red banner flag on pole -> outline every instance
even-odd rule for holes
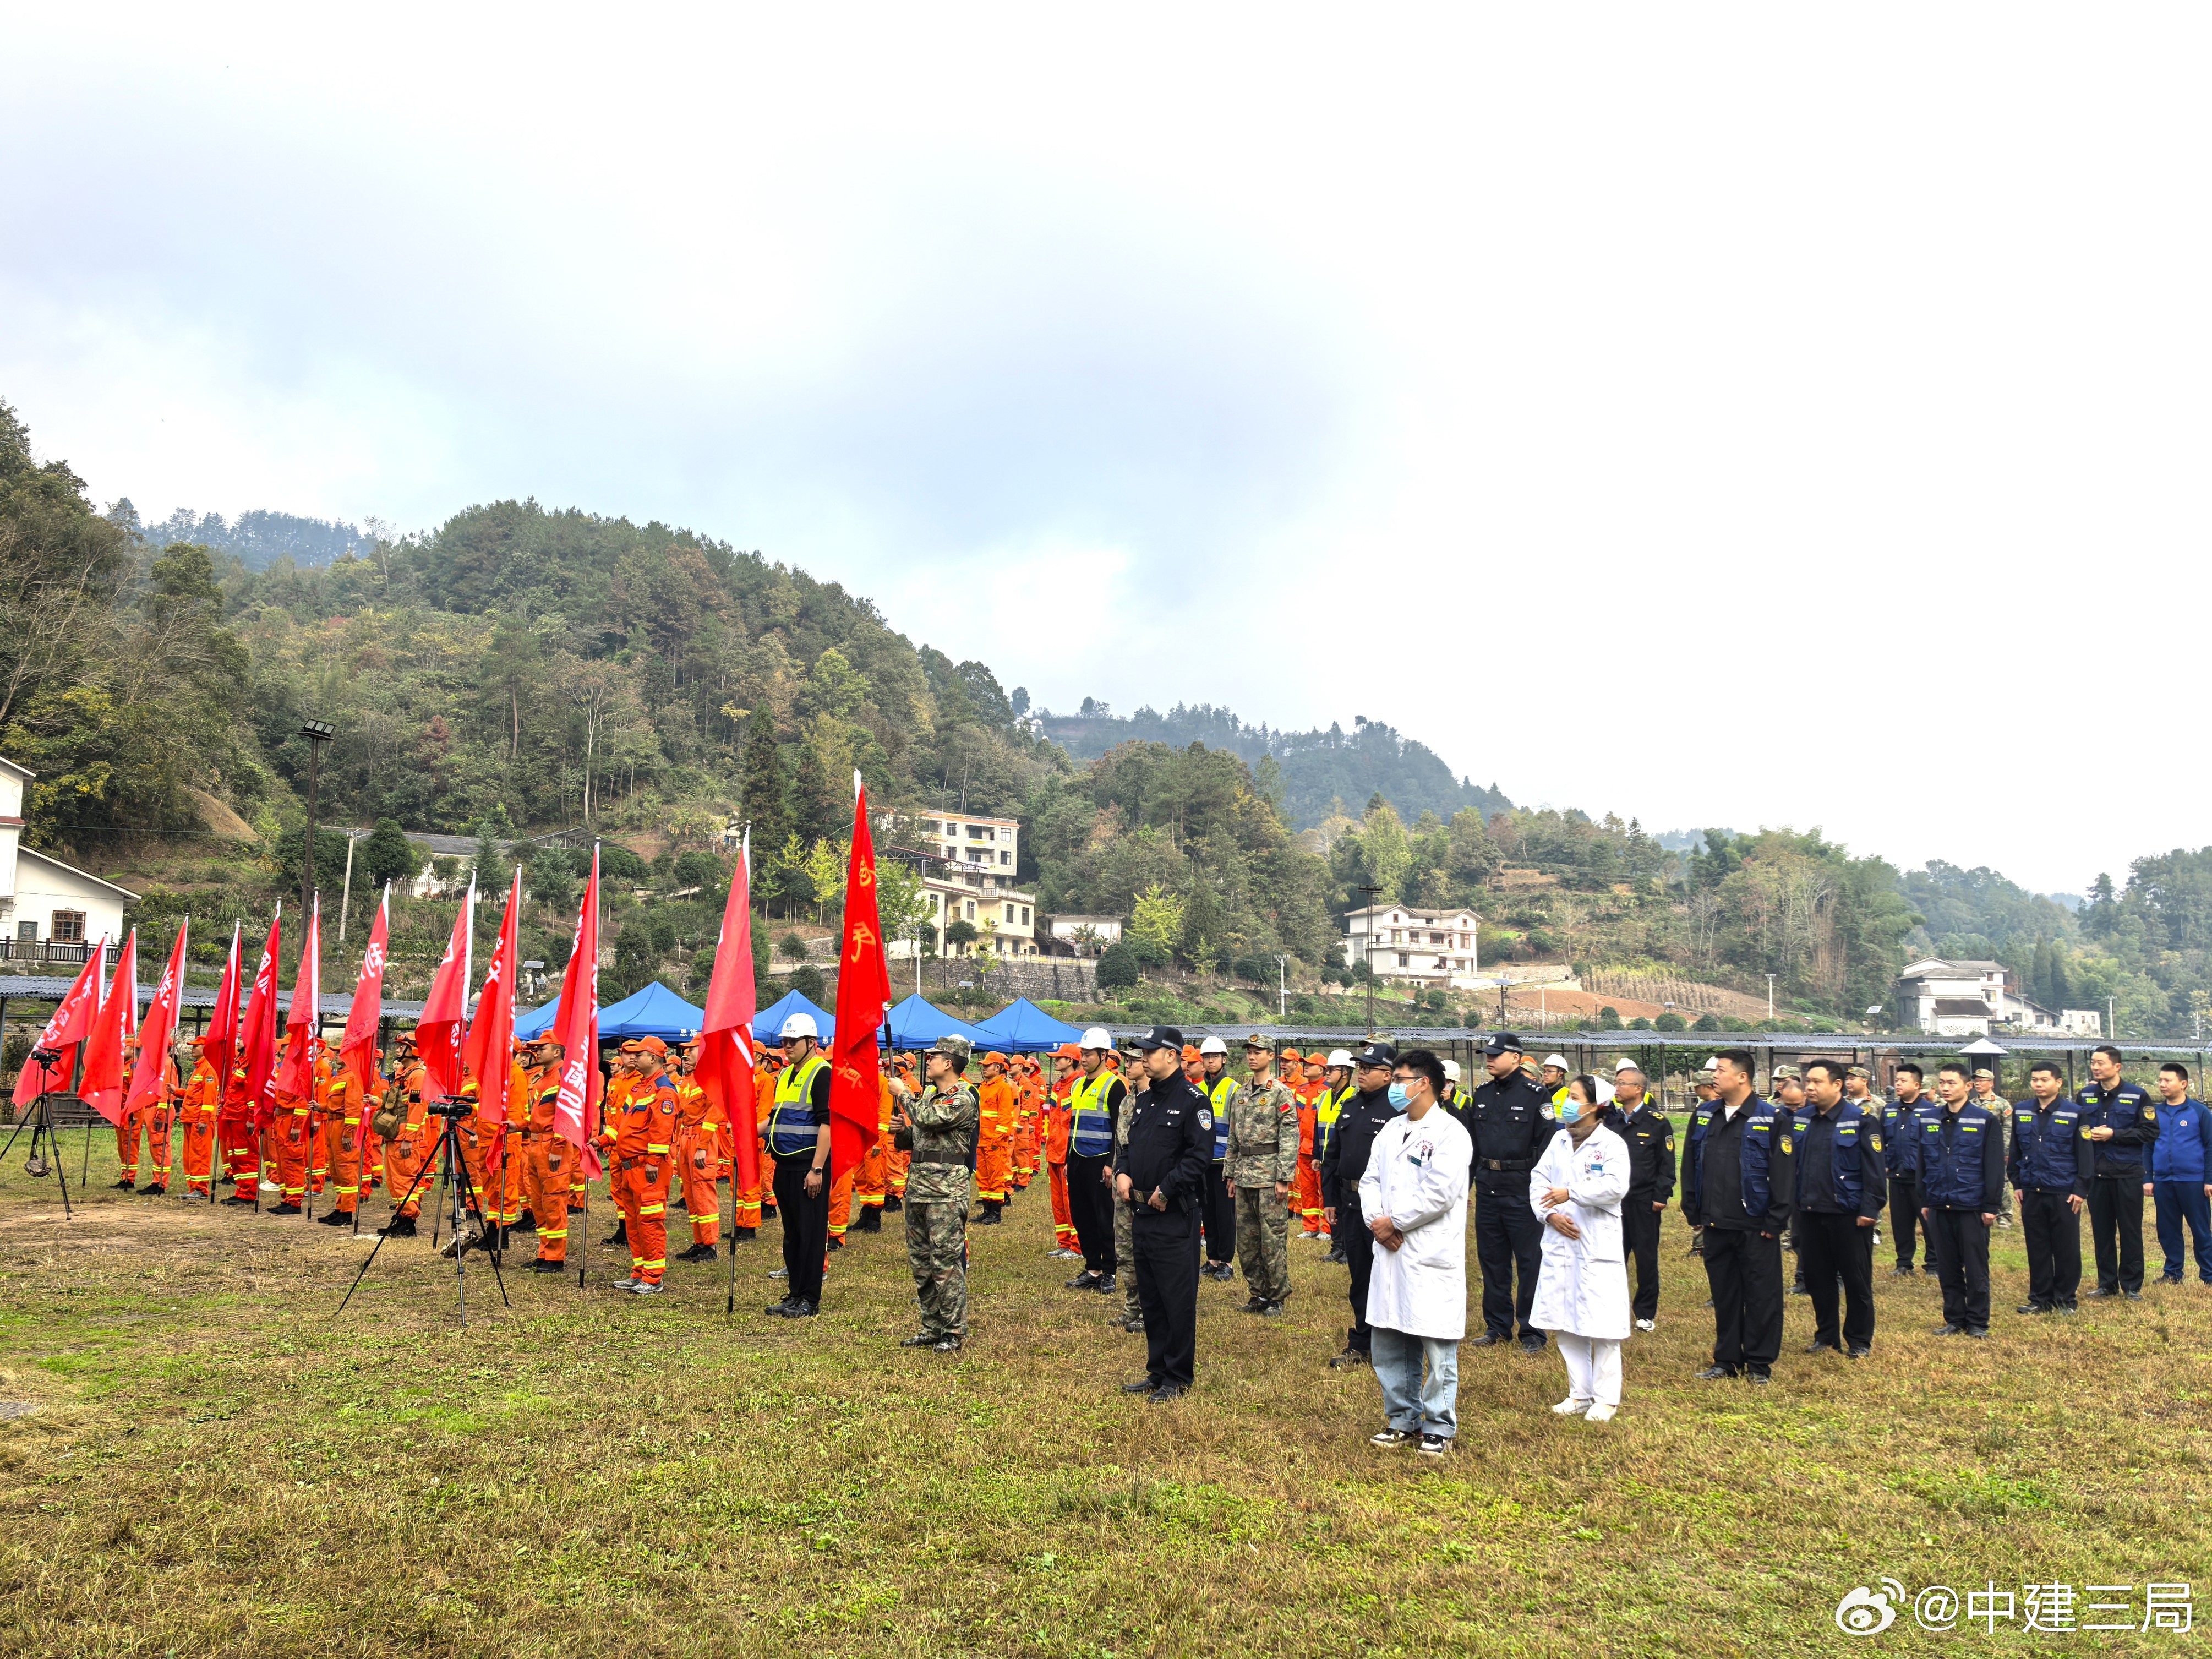
[[[732,1132],[734,1182],[740,1192],[758,1187],[759,1153],[750,1030],[757,1011],[750,924],[750,833],[748,830],[727,897],[706,1002],[696,1077]]]
[[[832,1182],[859,1164],[879,1133],[878,1030],[889,1004],[890,988],[885,953],[880,931],[874,860],[864,784],[855,772],[856,802],[847,882],[845,916],[836,998],[835,1042],[830,1100]]]
[[[217,1079],[219,1103],[225,1096],[236,1049],[241,999],[241,961],[242,923],[234,922],[233,939],[204,1034],[203,1054]]]
[[[465,1079],[462,1062],[475,891],[473,880],[457,916],[416,1027],[417,1052],[427,1074],[427,1088],[439,1098],[459,1096]]]
[[[274,1091],[276,1055],[277,1005],[281,994],[277,982],[281,939],[281,903],[280,900],[240,1017],[237,1067],[244,1073],[231,1105],[234,1110],[246,1111],[258,1130],[265,1130],[273,1121],[275,1110]]]
[[[592,868],[581,903],[570,957],[566,966],[554,1032],[563,1048],[555,1123],[562,1137],[577,1149],[586,1176],[597,1176],[602,1165],[590,1140],[597,1127],[597,1114],[602,1091],[598,1064],[598,993],[597,968],[600,880],[599,848],[595,842]]]
[[[297,1100],[313,1102],[316,1080],[313,1044],[319,1033],[319,894],[315,896],[297,966],[286,1029],[286,1046],[274,1087]]]
[[[348,1021],[340,1044],[341,1064],[353,1072],[364,1091],[373,1091],[376,1085],[375,1065],[381,1009],[381,995],[388,950],[388,915],[389,885],[387,882],[374,918],[356,981]]]
[[[182,922],[163,975],[139,1034],[141,1047],[125,1098],[125,1109],[128,1113],[159,1101],[167,1092],[166,1065],[178,1025],[187,956],[189,915]]]
[[[136,928],[128,936],[86,1046],[83,1073],[78,1095],[112,1125],[122,1121],[124,1090],[127,1077],[125,1048],[135,1026]]]
[[[19,1076],[13,1097],[16,1105],[27,1105],[37,1100],[42,1092],[67,1092],[72,1078],[76,1048],[91,1030],[101,998],[101,981],[107,942],[104,934],[97,949],[93,951],[42,1031],[34,1050],[53,1053],[57,1058],[44,1066],[27,1057]]]
[[[464,1067],[478,1082],[477,1115],[483,1121],[497,1126],[507,1121],[513,1070],[514,983],[517,969],[517,937],[521,872],[518,866],[514,874],[495,953],[464,1046]]]

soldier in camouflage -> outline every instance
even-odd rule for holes
[[[966,1226],[980,1120],[979,1096],[963,1080],[970,1048],[962,1039],[949,1036],[939,1039],[925,1061],[926,1087],[918,1094],[895,1082],[895,1133],[911,1136],[911,1158],[907,1175],[904,1210],[910,1265],[915,1280],[922,1329],[901,1345],[954,1353],[963,1347],[965,1332]]]
[[[1300,1140],[1297,1097],[1274,1073],[1276,1046],[1273,1037],[1257,1032],[1245,1039],[1245,1055],[1249,1076],[1231,1101],[1224,1176],[1233,1192],[1238,1255],[1251,1294],[1243,1312],[1279,1316],[1291,1291],[1288,1267],[1288,1200],[1296,1172]]]
[[[1120,1288],[1124,1300],[1123,1311],[1109,1323],[1130,1334],[1143,1334],[1146,1328],[1139,1292],[1134,1248],[1133,1210],[1130,1206],[1118,1202],[1112,1205]],[[1142,1066],[1132,1063],[1125,1067],[1125,1079],[1132,1097],[1118,1115],[1115,1128],[1116,1156],[1126,1147],[1133,1118],[1134,1097],[1151,1086]]]

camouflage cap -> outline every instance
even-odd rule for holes
[[[1987,1078],[1994,1081],[1996,1078],[1996,1073],[1989,1067],[1979,1067],[1975,1070],[1972,1074],[1974,1078],[1978,1079]]]
[[[1276,1051],[1276,1041],[1273,1036],[1262,1032],[1254,1032],[1244,1038],[1243,1046],[1248,1050],[1260,1050],[1273,1054]]]
[[[969,1060],[973,1047],[964,1039],[954,1035],[946,1035],[937,1038],[932,1047],[932,1052],[945,1054],[964,1066]]]
[[[1771,1073],[1772,1079],[1777,1082],[1790,1080],[1802,1080],[1802,1072],[1799,1066],[1792,1065],[1784,1065],[1774,1067]]]
[[[1846,1076],[1870,1081],[1872,1078],[1872,1073],[1869,1068],[1863,1065],[1851,1065],[1847,1069]]]

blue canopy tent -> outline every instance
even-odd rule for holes
[[[599,1035],[604,1042],[654,1036],[666,1042],[687,1041],[699,1033],[703,1024],[704,1012],[655,981],[631,996],[599,1010]],[[549,1031],[559,1017],[559,998],[516,1021],[516,1036],[526,1040]]]
[[[887,1015],[892,1048],[911,1052],[931,1046],[940,1036],[954,1036],[980,1048],[988,1046],[976,1029],[944,1012],[915,994],[896,1005]]]
[[[559,1000],[557,996],[550,1001],[532,1012],[517,1017],[515,1024],[516,1035],[519,1039],[528,1040],[539,1036],[550,1029],[557,1019],[559,1012]]]
[[[1008,1053],[1035,1053],[1048,1051],[1079,1041],[1080,1031],[1049,1016],[1024,997],[974,1028],[978,1046]]]
[[[795,989],[757,1015],[753,1026],[755,1039],[769,1044],[777,1041],[784,1020],[793,1013],[805,1013],[813,1017],[821,1042],[825,1047],[834,1042],[834,1018]]]

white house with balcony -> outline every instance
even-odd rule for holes
[[[1996,1032],[2041,1032],[2058,1036],[2100,1037],[2102,1016],[2097,1010],[2051,1010],[2014,990],[2008,970],[1998,962],[1978,959],[1922,958],[1908,963],[1897,980],[1898,1024],[1939,1036],[1988,1036]]]
[[[13,962],[82,963],[88,947],[104,937],[118,944],[124,935],[124,908],[139,896],[22,844],[24,789],[36,775],[13,762],[0,757],[0,950]]]
[[[1377,905],[1349,913],[1342,950],[1347,967],[1367,961],[1378,978],[1424,988],[1476,988],[1479,916],[1470,908],[1428,909],[1403,905]]]

